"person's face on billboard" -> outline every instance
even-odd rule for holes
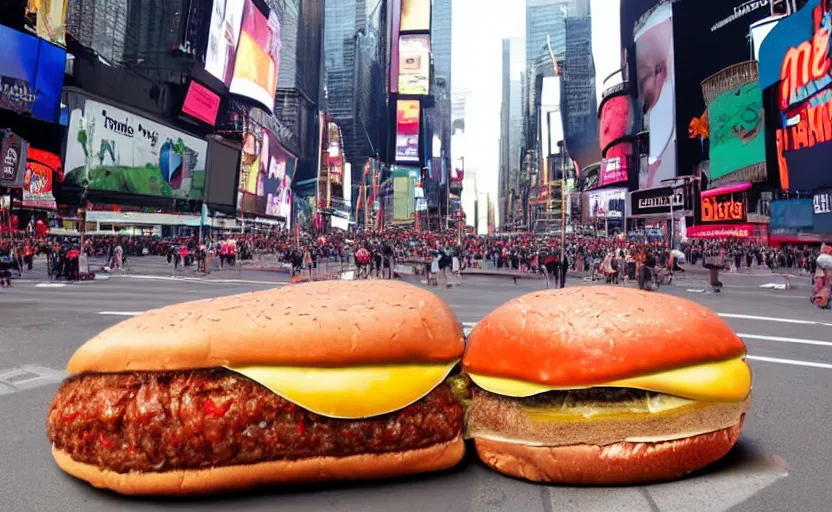
[[[639,96],[643,101],[645,112],[650,112],[658,99],[668,77],[668,69],[670,65],[672,44],[672,21],[668,19],[652,27],[637,40],[637,69]]]

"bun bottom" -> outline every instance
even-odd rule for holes
[[[132,472],[122,474],[73,460],[67,453],[53,446],[52,453],[57,465],[65,472],[98,488],[104,488],[126,495],[165,495],[169,496],[224,493],[244,490],[260,486],[275,484],[301,483],[386,478],[448,469],[459,463],[464,456],[465,444],[460,436],[454,440],[421,449],[380,454],[366,454],[343,457],[319,457],[288,461],[271,461],[248,465],[228,466],[195,470],[181,470],[153,473]]]
[[[654,443],[638,443],[622,442],[605,446],[589,445],[574,445],[558,447],[536,447],[475,438],[475,446],[481,460],[494,470],[512,476],[537,482],[572,484],[607,485],[636,484],[676,479],[719,460],[729,452],[739,438],[742,426],[742,418],[736,426],[710,433],[677,440]]]

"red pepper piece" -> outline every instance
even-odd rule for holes
[[[298,435],[302,435],[304,434],[306,430],[306,426],[304,422],[302,421],[297,424],[297,433]]]
[[[116,443],[113,441],[109,439],[102,433],[99,437],[99,440],[104,447],[108,449],[110,449],[114,447]]]
[[[63,419],[68,423],[72,423],[80,414],[79,412],[75,412],[70,414],[65,414],[63,415]]]
[[[91,433],[89,432],[84,432],[82,436],[82,440],[85,441],[89,440],[91,436]]]
[[[217,406],[211,399],[206,399],[203,403],[203,410],[205,415],[214,418],[222,418],[226,413],[230,407],[230,401],[225,403],[221,406]]]

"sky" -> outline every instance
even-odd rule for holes
[[[454,140],[453,157],[465,156],[466,183],[463,193],[463,204],[469,224],[473,224],[474,176],[476,176],[476,187],[479,193],[488,193],[496,200],[498,190],[502,49],[502,39],[525,36],[525,0],[453,0],[452,77],[452,89],[467,88],[472,91],[466,107],[466,133]],[[619,0],[591,0],[593,39],[593,54],[596,66],[598,95],[603,89],[603,78],[620,67],[619,32]],[[459,161],[454,161],[453,166],[460,166]]]

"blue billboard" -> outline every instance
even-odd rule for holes
[[[0,102],[0,108],[13,111],[23,115],[29,115],[37,119],[57,124],[60,114],[60,102],[66,58],[66,51],[39,38],[15,30],[0,24]]]
[[[794,199],[792,200],[785,200],[773,201],[771,204],[771,219],[770,228],[772,232],[779,230],[792,230],[811,231],[813,224],[813,199]]]

